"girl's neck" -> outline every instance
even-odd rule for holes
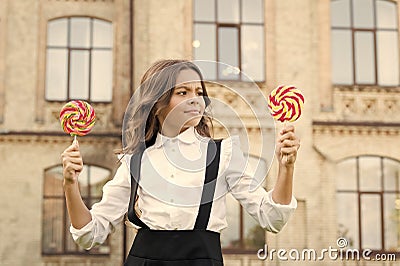
[[[169,128],[165,126],[161,129],[160,133],[164,136],[172,138],[177,136],[181,133],[188,129],[190,127],[184,127],[180,129],[180,131],[177,130],[177,128]]]

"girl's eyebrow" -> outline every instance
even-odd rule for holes
[[[179,85],[174,88],[175,89],[181,89],[192,90],[192,88],[185,85]],[[203,90],[203,88],[201,87],[196,87],[196,90]]]

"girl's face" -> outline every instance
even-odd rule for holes
[[[189,127],[198,125],[203,115],[205,108],[205,102],[203,96],[203,89],[201,85],[200,78],[196,71],[189,69],[184,69],[178,74],[175,87],[173,89],[171,98],[167,107],[160,111],[158,117],[161,127],[161,131],[168,136],[173,136],[183,131]]]

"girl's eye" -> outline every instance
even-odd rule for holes
[[[201,91],[200,90],[197,94],[199,95],[197,96],[203,96],[205,94]]]
[[[180,95],[186,95],[186,91],[178,91],[177,94]]]

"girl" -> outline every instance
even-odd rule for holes
[[[82,201],[77,179],[83,165],[77,140],[62,153],[65,197],[71,222],[70,230],[75,241],[80,245],[87,249],[104,242],[108,235],[128,212],[128,219],[138,230],[129,255],[124,265],[223,265],[219,232],[227,226],[225,214],[226,208],[224,195],[229,191],[235,197],[251,216],[255,218],[264,229],[276,233],[284,226],[297,204],[292,194],[293,171],[299,146],[299,140],[294,133],[294,126],[289,126],[281,131],[277,141],[276,154],[279,164],[279,171],[274,190],[267,192],[261,186],[251,193],[248,188],[252,177],[245,171],[246,161],[240,148],[239,138],[235,136],[222,140],[211,140],[212,125],[205,111],[210,102],[207,97],[207,92],[200,70],[192,62],[181,60],[162,60],[152,65],[143,76],[137,98],[129,106],[125,116],[123,138],[124,156],[120,157],[122,162],[113,179],[103,187],[103,199],[89,210]]]

